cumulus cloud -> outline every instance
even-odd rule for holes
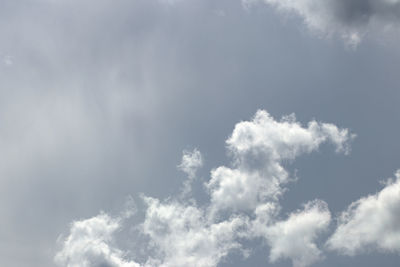
[[[256,206],[268,200],[276,200],[284,191],[283,185],[289,181],[289,175],[282,165],[284,160],[294,160],[297,156],[317,150],[322,143],[329,142],[334,144],[337,152],[349,153],[349,143],[355,137],[346,129],[339,129],[336,125],[313,121],[309,122],[307,127],[303,127],[296,119],[294,115],[286,116],[279,120],[275,120],[267,111],[259,110],[251,121],[246,121],[236,124],[232,134],[226,142],[230,153],[233,158],[233,168],[222,166],[211,171],[211,178],[207,185],[210,192],[212,204],[215,209],[227,209],[241,210],[245,209],[254,210]]]
[[[277,222],[273,225],[269,227],[265,227],[265,237],[271,247],[270,258],[270,262],[275,262],[281,258],[290,258],[294,267],[299,267],[308,266],[322,259],[322,253],[316,244],[316,239],[319,233],[326,230],[329,225],[331,216],[326,203],[322,201],[313,201],[306,204],[303,210],[295,212],[290,214],[287,220]]]
[[[275,201],[283,192],[283,188],[280,187],[280,179],[285,179],[289,176],[283,168],[279,170],[281,171],[281,176],[276,177],[272,176],[264,176],[256,171],[252,172],[244,170],[228,168],[229,167],[219,167],[211,172],[211,179],[206,185],[211,196],[212,209],[213,208],[215,212],[226,210],[240,211],[253,210],[260,204],[266,201],[271,200]]]
[[[284,116],[280,121],[275,120],[266,110],[258,110],[252,121],[247,121],[241,122],[236,125],[231,137],[227,140],[228,148],[233,152],[235,157],[243,162],[249,156],[256,155],[265,156],[261,159],[273,160],[293,159],[300,154],[312,152],[317,149],[320,144],[326,141],[330,141],[337,147],[337,151],[341,151],[348,152],[348,143],[354,135],[349,135],[348,129],[340,129],[332,124],[324,123],[320,123],[313,120],[308,123],[307,127],[303,127],[296,119],[294,113],[288,116]],[[254,159],[254,157],[249,158]]]
[[[289,0],[259,0],[274,7],[283,12],[293,13],[301,17],[308,28],[326,36],[332,36],[337,35],[344,39],[349,45],[356,45],[360,42],[364,35],[373,29],[377,29],[381,32],[398,26],[400,22],[400,1],[396,0],[299,0],[295,1]],[[252,0],[242,0],[246,3],[260,2]]]
[[[389,252],[395,252],[400,253],[400,170],[395,173],[396,179],[393,181],[389,181],[387,185],[378,193],[360,199],[352,203],[345,212],[341,213],[337,229],[327,242],[327,247],[348,255],[353,255],[373,249]]]
[[[65,239],[63,249],[56,255],[56,261],[62,265],[73,266],[74,262],[102,263],[114,266],[162,266],[216,266],[234,250],[248,256],[249,250],[245,246],[243,240],[263,239],[270,248],[270,262],[285,258],[291,259],[295,267],[307,266],[319,260],[323,257],[316,241],[318,234],[328,227],[330,220],[330,214],[325,202],[317,200],[306,203],[303,209],[290,214],[286,221],[280,218],[281,207],[279,201],[285,190],[284,185],[290,181],[288,172],[282,164],[284,160],[294,160],[297,156],[317,150],[322,143],[327,142],[333,143],[337,152],[348,153],[349,143],[354,136],[346,129],[341,129],[334,125],[312,121],[305,127],[292,115],[276,120],[264,110],[259,110],[252,120],[238,123],[226,142],[228,151],[232,158],[231,166],[219,166],[211,171],[211,178],[205,185],[211,200],[201,205],[182,197],[170,197],[165,200],[144,196],[142,198],[146,206],[143,223],[134,227],[146,240],[141,245],[146,257],[140,262],[124,259],[124,253],[115,247],[112,236],[122,223],[122,219],[113,219],[107,215],[102,214],[91,219],[76,222],[72,224],[69,236]],[[196,169],[202,165],[202,154],[196,149],[191,152],[184,152],[179,168],[188,174],[189,180],[195,177]],[[184,186],[183,191],[188,195],[191,191]]]
[[[176,202],[168,203],[161,203],[158,199],[146,198],[146,202],[148,207],[143,225],[143,232],[150,237],[153,244],[160,255],[158,259],[153,259],[150,261],[158,266],[216,266],[220,260],[228,254],[230,250],[242,248],[236,239],[246,224],[246,220],[240,217],[235,217],[219,222],[210,222],[202,209],[197,207]]]
[[[132,261],[125,261],[123,252],[112,245],[113,241],[113,235],[121,226],[121,221],[117,218],[113,218],[108,215],[103,213],[95,217],[81,221],[77,221],[72,223],[69,235],[64,242],[63,247],[57,254],[55,258],[56,263],[62,266],[73,267],[86,267],[99,266],[122,267],[138,267],[139,265]]]

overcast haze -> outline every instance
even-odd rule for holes
[[[400,104],[400,1],[395,0],[119,0],[0,0],[0,266],[67,266],[71,267],[102,266],[283,266],[303,267],[308,266],[398,266],[400,261]]]

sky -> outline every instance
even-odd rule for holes
[[[287,267],[326,266],[398,266],[400,261],[400,104],[400,0],[24,0],[0,0],[0,266],[29,266],[103,267],[258,266]]]

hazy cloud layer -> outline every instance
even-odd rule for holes
[[[346,129],[339,129],[335,125],[311,121],[306,128],[296,121],[294,115],[284,117],[278,121],[271,117],[266,111],[259,110],[251,121],[240,122],[236,125],[230,138],[226,141],[229,153],[233,159],[231,167],[221,166],[211,171],[211,180],[205,184],[211,199],[208,204],[198,205],[188,199],[190,195],[184,197],[161,200],[149,197],[143,197],[146,207],[144,222],[136,227],[140,235],[147,237],[140,245],[144,251],[145,259],[140,263],[144,266],[215,266],[231,252],[236,250],[247,256],[251,254],[252,248],[245,247],[242,240],[264,239],[271,249],[269,260],[275,262],[282,258],[290,259],[296,267],[307,266],[321,259],[322,253],[316,243],[317,236],[330,225],[330,213],[325,202],[317,200],[305,204],[304,209],[291,213],[287,219],[281,219],[279,201],[285,190],[284,185],[290,181],[288,171],[281,165],[283,160],[292,160],[299,155],[314,151],[324,142],[329,141],[335,145],[336,151],[348,153],[350,142],[354,136]],[[111,246],[111,235],[119,225],[119,220],[114,221],[103,214],[91,219],[73,223],[68,238],[62,244],[63,248],[56,257],[57,262],[66,266],[73,266],[73,262],[84,259],[94,264],[102,260],[110,264],[119,261],[123,264],[137,264],[122,259],[122,251]],[[201,153],[196,149],[191,152],[184,152],[180,166],[188,175],[188,180],[193,179],[195,168],[201,166]],[[92,249],[89,245],[92,239],[97,240]],[[86,250],[76,249],[82,246],[89,246]]]
[[[346,211],[342,213],[339,219],[339,225],[334,233],[327,242],[327,246],[331,249],[336,250],[345,254],[352,255],[372,250],[400,253],[400,171],[397,171],[394,180],[390,180],[382,190],[376,194],[361,198],[350,205]]]
[[[324,36],[338,36],[342,38],[350,45],[357,45],[361,40],[365,34],[372,30],[383,32],[390,30],[395,30],[400,24],[400,1],[396,0],[299,0],[295,1],[289,0],[242,0],[247,4],[262,1],[277,8],[280,11],[286,13],[293,13],[301,17],[306,25],[313,31]]]

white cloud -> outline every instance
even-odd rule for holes
[[[146,198],[148,206],[145,220],[143,224],[143,232],[149,236],[160,256],[151,261],[159,266],[205,266],[214,266],[233,249],[239,249],[241,246],[236,240],[241,228],[245,226],[245,220],[240,217],[232,217],[231,219],[220,222],[210,222],[207,216],[203,210],[197,207],[176,202],[166,203],[161,203],[158,199]]]
[[[340,215],[338,227],[327,243],[328,248],[350,255],[353,255],[373,249],[389,252],[395,252],[400,253],[400,171],[397,171],[395,181],[391,181],[378,193],[360,199],[351,204],[347,210]]]
[[[194,178],[196,174],[196,171],[203,165],[203,161],[202,156],[199,150],[197,149],[192,150],[194,151],[183,151],[182,161],[181,162],[179,166],[178,164],[178,168],[187,174],[190,179]]]
[[[138,267],[140,265],[132,261],[128,261],[124,259],[122,251],[112,246],[113,240],[113,234],[120,228],[121,224],[119,219],[112,218],[106,214],[101,214],[97,216],[86,220],[73,222],[70,230],[70,234],[63,243],[63,248],[56,255],[55,260],[60,266],[75,267],[109,266],[112,267]]]
[[[254,210],[257,206],[266,201],[271,200],[275,201],[282,193],[284,189],[280,187],[280,180],[287,179],[288,176],[285,170],[279,166],[275,166],[281,171],[269,174],[262,174],[256,171],[253,172],[239,169],[233,169],[226,167],[219,167],[211,172],[211,179],[207,185],[211,198],[212,208],[215,212],[228,209],[237,211]]]
[[[193,149],[193,151],[183,151],[182,159],[180,164],[176,167],[182,171],[187,174],[188,179],[183,182],[183,187],[181,191],[181,198],[186,198],[190,195],[192,188],[192,184],[195,178],[196,178],[196,174],[197,170],[203,166],[203,158],[199,150],[197,149]]]
[[[117,248],[113,239],[116,232],[122,228],[123,221],[118,218],[113,218],[104,213],[89,219],[74,222],[71,227],[69,236],[64,240],[62,249],[57,254],[54,261],[61,266],[75,267],[104,266],[127,267],[152,266],[171,266],[178,267],[189,266],[208,267],[215,266],[233,249],[241,249],[241,244],[236,240],[246,228],[247,222],[246,218],[238,216],[219,222],[210,222],[204,210],[195,206],[187,205],[174,201],[167,201],[163,202],[153,198],[143,197],[147,207],[144,222],[138,228],[140,232],[149,238],[149,242],[144,241],[140,246],[146,253],[146,260],[141,264],[124,258],[125,253]]]
[[[314,201],[306,204],[303,210],[295,212],[290,214],[287,220],[278,222],[264,229],[264,234],[267,241],[271,247],[270,256],[270,261],[275,262],[282,258],[287,258],[291,259],[294,267],[308,266],[322,259],[322,253],[315,243],[319,233],[326,230],[329,225],[331,216],[326,203],[322,201]]]
[[[285,191],[281,186],[289,181],[289,175],[282,165],[283,160],[294,160],[297,156],[317,150],[321,144],[328,141],[334,144],[337,152],[349,153],[349,142],[355,137],[346,129],[340,129],[333,124],[321,123],[314,121],[309,122],[307,127],[303,127],[296,119],[294,115],[285,116],[278,122],[264,110],[259,110],[251,121],[237,123],[231,136],[226,142],[234,161],[234,168],[220,167],[211,172],[211,178],[207,186],[210,192],[213,208],[217,210],[229,208],[236,209],[255,209],[257,205],[269,200],[275,200]]]
[[[279,122],[264,110],[258,110],[252,121],[245,121],[237,124],[231,136],[227,141],[228,147],[234,154],[235,158],[239,160],[239,164],[243,164],[248,157],[252,160],[261,155],[263,161],[277,161],[287,159],[293,159],[301,154],[309,153],[317,149],[320,144],[324,142],[329,141],[336,145],[338,151],[348,151],[348,144],[354,136],[349,134],[348,129],[338,129],[334,124],[321,123],[314,121],[310,121],[307,127],[303,127],[296,119],[294,115],[284,116]]]
[[[357,45],[361,40],[365,34],[374,29],[381,31],[385,31],[391,28],[396,28],[400,21],[400,14],[398,11],[400,7],[400,1],[396,0],[303,0],[259,0],[275,7],[282,12],[294,13],[303,19],[308,28],[315,32],[328,36],[338,36],[342,38],[350,45]],[[243,0],[247,5],[260,1],[252,0]]]
[[[202,156],[197,149],[183,153],[182,162],[178,167],[188,174],[189,179],[184,182],[184,187],[180,195],[164,200],[143,196],[146,206],[144,222],[134,228],[139,230],[140,236],[145,236],[147,241],[140,245],[145,255],[141,266],[216,266],[235,249],[247,256],[248,252],[242,241],[262,237],[271,248],[270,261],[274,262],[282,258],[290,258],[296,267],[310,265],[323,257],[315,242],[317,235],[329,225],[330,214],[325,203],[321,201],[315,201],[305,204],[304,209],[290,214],[287,220],[279,220],[280,207],[279,198],[285,190],[283,185],[289,181],[289,175],[282,165],[284,160],[294,160],[297,156],[314,151],[324,142],[332,142],[338,152],[348,153],[348,144],[353,137],[347,129],[340,129],[333,125],[312,121],[304,128],[292,115],[284,117],[279,121],[275,120],[265,111],[259,110],[253,120],[241,122],[236,125],[231,136],[226,142],[233,161],[231,167],[221,166],[211,171],[211,179],[206,185],[211,200],[206,204],[200,205],[181,195],[192,193],[187,182],[194,179],[197,168],[202,165]],[[94,218],[73,223],[70,234],[66,239],[63,247],[56,257],[57,262],[69,266],[78,262],[97,263],[106,263],[112,266],[138,266],[136,262],[126,260],[121,250],[115,248],[112,238],[114,232],[121,227],[121,219],[113,219],[107,215],[102,214]]]

